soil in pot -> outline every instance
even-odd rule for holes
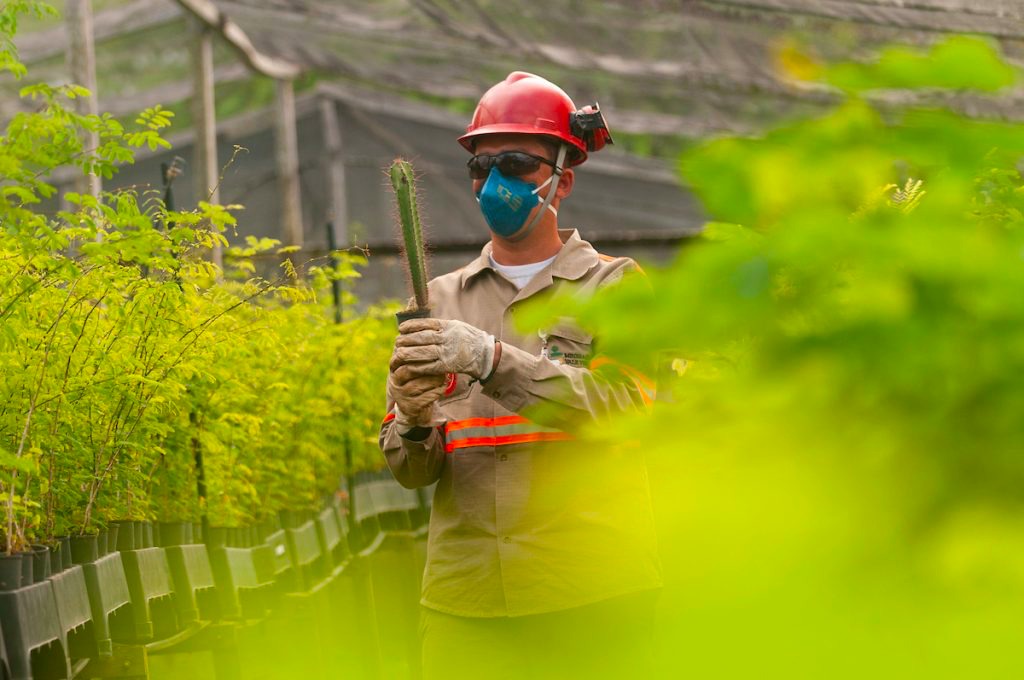
[[[5,591],[16,590],[22,586],[22,566],[23,556],[21,553],[7,554],[0,553],[0,591]]]

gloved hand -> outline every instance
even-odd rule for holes
[[[403,380],[418,376],[443,376],[447,373],[462,373],[477,379],[487,378],[492,373],[495,350],[495,341],[493,336],[463,321],[432,319],[410,319],[400,325],[390,369]]]
[[[441,419],[436,410],[436,403],[443,393],[445,386],[445,376],[426,376],[414,377],[403,382],[392,372],[388,379],[388,392],[396,404],[395,411],[395,422],[400,434],[408,431],[414,427],[430,427],[440,423]]]

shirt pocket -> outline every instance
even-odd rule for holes
[[[547,331],[541,333],[542,344],[541,355],[554,362],[579,367],[586,367],[593,357],[594,349],[594,336],[579,327],[574,320],[568,317],[561,317]]]

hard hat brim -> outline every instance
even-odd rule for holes
[[[556,130],[547,131],[536,126],[517,123],[501,123],[481,126],[459,137],[458,142],[471,154],[474,150],[475,139],[480,136],[496,134],[522,134],[549,137],[568,144],[576,152],[571,154],[567,165],[570,167],[578,165],[587,159],[587,152],[581,141],[571,136],[563,134]]]

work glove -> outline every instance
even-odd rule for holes
[[[395,349],[390,369],[403,379],[419,376],[443,376],[448,373],[462,373],[479,380],[488,378],[492,372],[495,350],[495,341],[493,336],[465,322],[427,318],[404,321],[399,327],[400,334],[395,342]]]
[[[437,411],[436,403],[443,393],[445,386],[445,376],[421,376],[402,381],[392,372],[388,379],[388,392],[395,403],[395,423],[400,434],[407,432],[415,427],[431,427],[440,423],[442,419]]]

